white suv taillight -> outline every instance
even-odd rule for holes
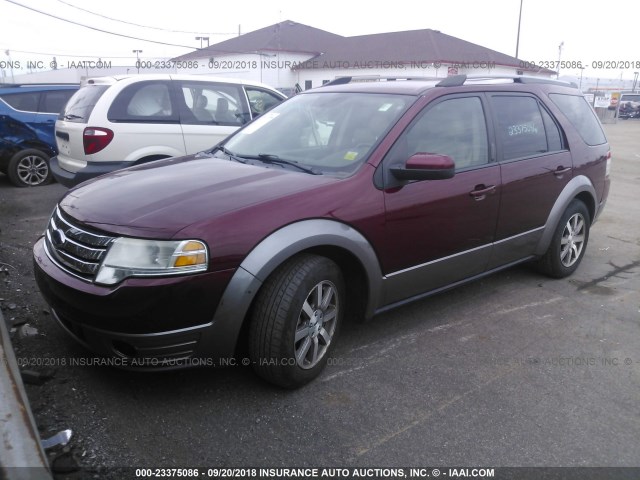
[[[114,136],[113,131],[104,128],[90,127],[84,128],[83,138],[84,153],[88,155],[96,153],[102,150],[110,143]]]
[[[612,154],[611,156],[611,151],[609,151],[606,158],[606,163],[605,176],[609,178],[611,166],[611,160]]]

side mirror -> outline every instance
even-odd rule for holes
[[[455,164],[452,158],[446,155],[419,152],[413,155],[407,160],[405,168],[391,168],[390,171],[398,180],[435,180],[452,178],[455,174]]]

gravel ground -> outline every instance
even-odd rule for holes
[[[48,452],[50,461],[57,478],[109,478],[101,468],[125,464],[136,465],[137,459],[129,458],[127,452],[111,449],[100,440],[108,437],[107,418],[100,417],[95,404],[87,401],[84,377],[91,374],[90,368],[66,368],[72,358],[89,358],[86,351],[68,340],[58,327],[52,324],[48,307],[40,295],[33,276],[31,248],[44,229],[50,212],[58,199],[67,189],[57,184],[34,189],[18,189],[10,186],[7,177],[0,175],[0,306],[10,333],[16,356],[23,372],[23,379],[41,437],[45,439],[69,427],[75,433],[67,446]]]

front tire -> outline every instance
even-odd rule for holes
[[[250,356],[255,372],[269,382],[286,388],[297,388],[316,378],[324,368],[338,332],[344,310],[345,286],[339,267],[330,259],[316,255],[300,254],[290,259],[278,268],[265,283],[258,294],[250,319],[249,346]]]
[[[578,267],[584,256],[589,236],[591,221],[589,211],[582,201],[574,199],[569,205],[562,217],[555,231],[549,248],[539,262],[540,271],[554,278],[563,278],[572,274]]]
[[[52,180],[52,173],[49,167],[49,156],[36,149],[28,149],[16,153],[11,159],[8,165],[7,173],[10,180],[16,187],[24,187],[37,186],[49,184]]]

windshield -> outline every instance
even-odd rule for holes
[[[323,93],[319,92],[296,96],[266,113],[232,137],[225,145],[226,151],[236,157],[254,159],[277,159],[300,164],[320,173],[344,177],[352,174],[365,162],[373,148],[385,135],[416,98],[410,96],[383,94],[355,93]],[[285,168],[282,163],[278,163],[279,168]]]

